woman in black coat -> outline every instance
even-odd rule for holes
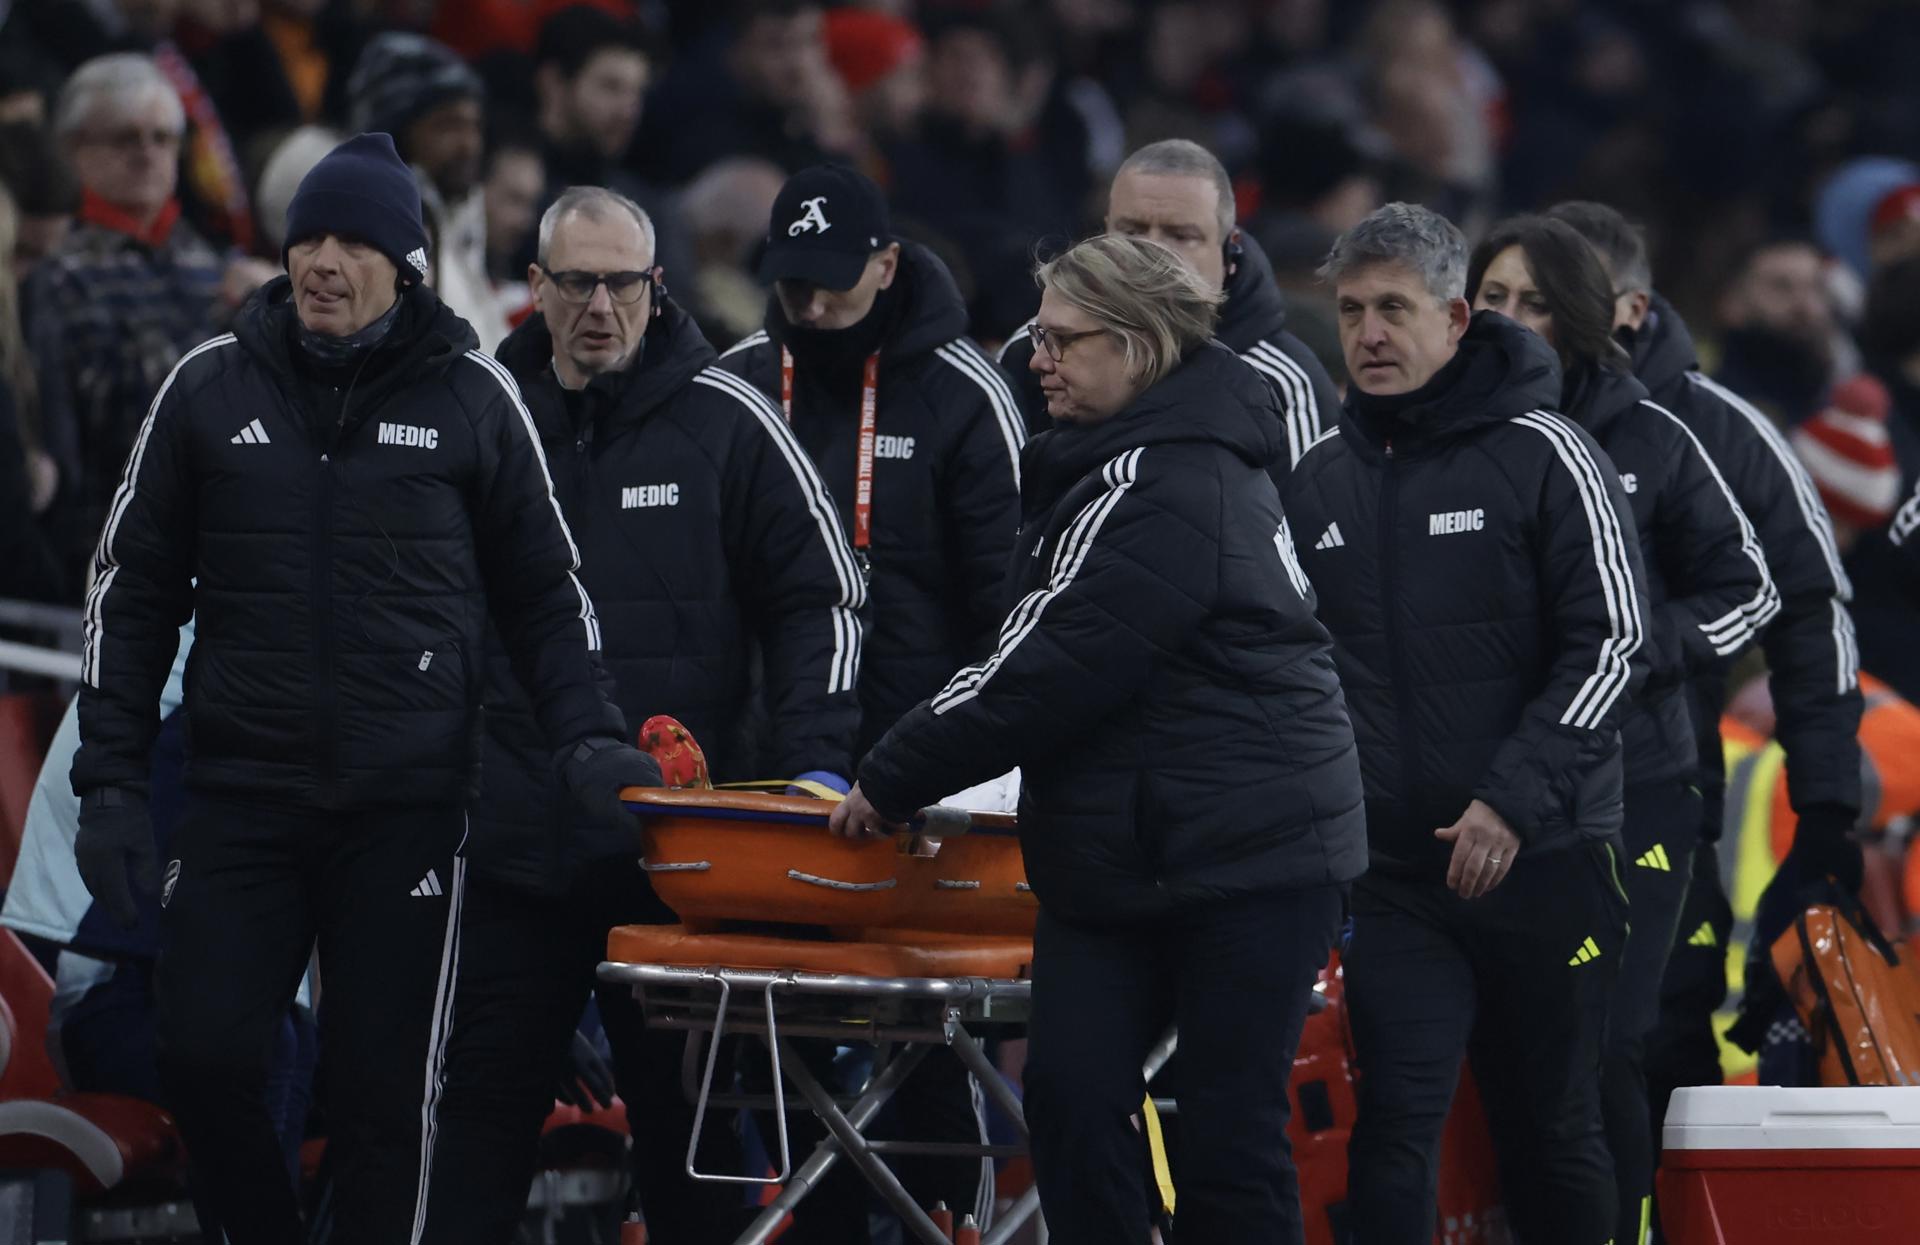
[[[1182,1235],[1214,1245],[1302,1240],[1297,1189],[1285,1139],[1289,1072],[1313,985],[1342,917],[1345,888],[1366,866],[1361,783],[1353,737],[1329,646],[1266,468],[1286,451],[1272,397],[1256,371],[1211,339],[1220,299],[1167,250],[1135,239],[1106,235],[1081,244],[1039,270],[1042,298],[1033,363],[1057,427],[1030,442],[1023,459],[1022,527],[1012,570],[1012,606],[995,652],[904,717],[870,752],[832,827],[849,837],[892,832],[919,807],[1018,765],[1023,773],[1020,826],[1028,875],[1040,903],[1026,1090],[1036,1176],[1053,1239],[1063,1245],[1145,1241],[1149,1201],[1130,1118],[1141,1106],[1143,1057],[1171,1022],[1181,1031]]]
[[[1612,335],[1614,292],[1600,259],[1578,232],[1556,219],[1526,215],[1497,224],[1469,259],[1467,292],[1476,311],[1493,310],[1531,328],[1556,349],[1564,374],[1561,410],[1600,443],[1620,475],[1639,535],[1650,604],[1650,675],[1622,726],[1625,785],[1621,871],[1632,917],[1609,1005],[1601,1100],[1618,1193],[1615,1240],[1644,1240],[1650,1215],[1655,1146],[1644,1065],[1646,1041],[1657,1017],[1664,969],[1675,937],[1702,822],[1702,799],[1695,782],[1698,757],[1686,696],[1686,681],[1732,660],[1779,611],[1779,599],[1757,537],[1720,472],[1685,423],[1650,399]]]

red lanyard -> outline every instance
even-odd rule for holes
[[[878,352],[867,356],[864,367],[857,449],[853,546],[864,570],[868,562],[871,534],[873,480],[876,445]],[[790,427],[793,419],[794,361],[790,351],[783,346],[781,354],[781,384],[783,412]]]

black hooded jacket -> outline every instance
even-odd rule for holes
[[[1509,822],[1530,854],[1618,834],[1623,788],[1619,726],[1646,671],[1647,593],[1631,511],[1611,462],[1586,433],[1552,410],[1562,394],[1558,360],[1541,337],[1494,313],[1480,313],[1470,323],[1456,356],[1424,388],[1397,399],[1375,399],[1355,390],[1337,430],[1306,455],[1285,489],[1286,510],[1328,628],[1359,741],[1373,865],[1439,879],[1448,867],[1450,849],[1433,831],[1454,824],[1472,799],[1482,799]]]
[[[822,483],[771,402],[738,378],[713,366],[715,354],[686,312],[664,297],[635,364],[570,394],[553,376],[551,332],[537,315],[503,342],[499,357],[521,384],[551,467],[554,489],[582,555],[581,575],[601,614],[614,701],[635,728],[653,714],[673,714],[701,742],[717,779],[789,777],[814,769],[850,774],[858,708],[854,693],[865,587]],[[520,885],[547,890],[564,884],[574,863],[557,855],[570,837],[555,832],[576,814],[566,793],[553,784],[541,735],[497,639],[489,652],[483,793],[470,818],[474,867]],[[767,709],[764,739],[744,740],[754,641],[762,653]]]
[[[1338,393],[1324,367],[1310,349],[1286,329],[1286,306],[1269,261],[1255,240],[1243,236],[1242,251],[1228,280],[1216,337],[1259,372],[1273,392],[1282,424],[1282,454],[1270,465],[1277,484],[1339,413]],[[1029,369],[1034,347],[1029,320],[1002,347],[997,358],[1013,379],[1030,434],[1052,426],[1037,376]]]
[[[234,331],[196,347],[170,372],[141,427],[96,557],[97,578],[87,600],[80,746],[71,775],[77,794],[103,787],[145,789],[159,695],[187,617],[196,618],[196,641],[186,674],[191,786],[318,810],[460,802],[474,787],[485,623],[495,621],[532,700],[550,756],[588,737],[624,735],[622,718],[594,686],[601,625],[576,574],[578,555],[554,498],[531,422],[505,369],[475,350],[472,330],[424,286],[409,287],[390,333],[349,375],[325,377],[297,351],[290,282],[282,278],[259,290],[237,316]]]
[[[902,243],[898,277],[872,313],[877,319],[844,331],[851,342],[865,335],[878,343],[877,452],[874,464],[870,590],[872,622],[864,650],[858,690],[862,716],[856,756],[910,708],[937,690],[953,670],[990,652],[1004,605],[1002,587],[1019,520],[1019,453],[1026,437],[1010,387],[998,367],[965,337],[966,312],[952,277],[935,255],[914,243]],[[791,427],[835,499],[842,528],[852,537],[862,378],[861,358],[855,350],[837,368],[811,364],[802,345],[796,351]],[[770,301],[769,331],[753,334],[723,354],[719,364],[760,390],[782,409],[782,341],[794,334]]]
[[[1686,696],[1686,679],[1727,660],[1753,642],[1778,611],[1778,601],[1757,537],[1726,483],[1694,437],[1676,417],[1647,398],[1647,390],[1626,370],[1599,367],[1571,374],[1562,394],[1565,414],[1593,436],[1615,465],[1638,531],[1651,624],[1647,642],[1649,678],[1622,722],[1625,781],[1629,787],[1691,775],[1697,767],[1697,747]]]
[[[1019,764],[1023,771],[1020,828],[1028,876],[1043,906],[1083,924],[1139,921],[1223,897],[1350,881],[1366,867],[1360,777],[1352,733],[1325,630],[1313,617],[1313,591],[1299,568],[1266,466],[1283,448],[1267,388],[1225,348],[1209,342],[1117,416],[1091,427],[1063,426],[1036,437],[1024,457],[1023,524],[1010,588],[1017,601],[988,660],[962,670],[881,740],[861,765],[861,788],[883,813],[894,817]]]
[[[1756,408],[1698,371],[1694,347],[1683,321],[1668,303],[1656,295],[1647,323],[1628,337],[1635,372],[1654,400],[1684,422],[1722,474],[1757,533],[1780,599],[1780,611],[1762,637],[1778,724],[1776,737],[1785,749],[1790,804],[1804,819],[1810,810],[1826,809],[1835,823],[1856,817],[1860,807],[1858,652],[1848,605],[1852,590],[1842,565],[1829,518],[1809,476],[1778,429]],[[1714,832],[1724,776],[1718,724],[1727,694],[1725,669],[1719,666],[1694,681],[1692,697],[1702,788],[1709,796],[1708,834]]]

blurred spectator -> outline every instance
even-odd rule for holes
[[[80,583],[137,429],[160,382],[185,350],[213,335],[243,300],[275,270],[244,257],[226,262],[183,220],[175,190],[186,115],[172,84],[148,56],[121,52],[86,63],[67,81],[57,105],[53,128],[83,187],[78,222],[56,252],[35,268],[23,297],[30,345],[37,364],[46,443],[62,475],[49,538],[74,586]]]
[[[1887,430],[1901,471],[1903,490],[1920,478],[1920,256],[1891,264],[1877,273],[1868,292],[1865,317],[1860,332],[1861,346],[1870,370],[1885,384],[1892,398]]]
[[[1815,195],[1815,236],[1821,247],[1842,261],[1860,282],[1868,281],[1875,265],[1872,253],[1872,223],[1875,212],[1889,195],[1920,180],[1920,166],[1908,160],[1881,156],[1867,156],[1848,161],[1824,180]]]
[[[212,97],[231,128],[235,144],[251,167],[258,167],[267,154],[259,149],[272,136],[305,124],[337,123],[347,114],[346,82],[371,31],[359,11],[369,7],[354,0],[243,0],[234,7],[255,9],[258,20],[236,21],[193,58]]]
[[[1128,143],[1138,146],[1173,137],[1197,138],[1232,168],[1250,159],[1257,139],[1246,118],[1237,111],[1226,64],[1229,54],[1246,44],[1249,37],[1248,19],[1242,9],[1198,0],[1179,0],[1150,7],[1145,15],[1141,54],[1144,83],[1125,110]]]
[[[1869,256],[1875,268],[1920,254],[1920,180],[1900,186],[1880,198],[1869,221]]]
[[[752,157],[738,157],[714,163],[688,186],[681,201],[691,235],[695,270],[680,284],[703,332],[715,344],[734,342],[753,333],[765,319],[766,292],[753,273],[752,263],[786,175],[769,161]]]
[[[488,154],[483,187],[487,233],[487,271],[494,283],[526,283],[526,266],[515,263],[521,247],[536,228],[547,177],[539,139],[536,135],[515,133],[496,138]]]
[[[10,195],[0,189],[0,598],[19,598],[59,604],[67,600],[62,569],[42,534],[39,518],[51,503],[59,475],[39,436],[37,382],[21,331],[17,280],[12,265],[19,214]]]
[[[644,172],[672,183],[681,184],[714,160],[731,154],[765,157],[789,172],[822,161],[830,146],[843,150],[851,137],[844,128],[849,118],[846,94],[827,59],[821,7],[812,0],[734,0],[722,37],[690,52],[675,66],[652,99],[637,157]]]
[[[337,131],[323,126],[301,126],[286,135],[267,156],[254,189],[256,217],[264,248],[278,254],[285,247],[287,210],[300,182],[316,163],[344,139]]]
[[[824,32],[826,51],[831,65],[850,96],[856,121],[870,137],[883,140],[912,133],[926,102],[926,42],[915,25],[901,17],[871,9],[844,7],[832,9],[825,15]]]
[[[1002,338],[1031,313],[1038,300],[1027,277],[1034,245],[1042,237],[1068,241],[1085,224],[1092,186],[1084,159],[1067,158],[1051,143],[1053,126],[1069,148],[1084,151],[1085,130],[1058,110],[1047,110],[1054,70],[1046,55],[1046,27],[1015,8],[952,11],[929,23],[928,102],[917,137],[888,146],[892,201],[898,213],[950,237],[964,257],[978,295],[970,307],[975,333],[981,337]]]
[[[1766,410],[1777,423],[1789,428],[1814,415],[1839,369],[1840,333],[1826,279],[1828,259],[1810,240],[1792,234],[1763,239],[1740,258],[1717,300],[1720,359],[1713,378]]]
[[[1461,37],[1446,8],[1435,0],[1385,0],[1371,8],[1359,44],[1363,79],[1374,111],[1373,120],[1416,179],[1416,196],[1473,233],[1489,212],[1495,180],[1493,118],[1501,86],[1485,58]]]
[[[476,73],[447,47],[418,34],[389,31],[370,41],[349,81],[350,131],[388,133],[414,173],[431,242],[428,279],[444,303],[473,327],[483,352],[493,352],[509,328],[495,298],[486,274],[487,225],[480,181],[484,148],[483,87]]]
[[[35,57],[28,49],[15,45],[0,44],[0,125],[22,122],[45,126],[52,96],[58,89],[59,76],[46,64]]]
[[[1863,534],[1885,526],[1901,497],[1900,475],[1887,428],[1890,399],[1885,385],[1871,375],[1860,375],[1836,387],[1827,405],[1792,431],[1789,441],[1815,485],[1833,523],[1836,544],[1844,556]]]
[[[14,277],[23,282],[38,263],[58,250],[68,233],[80,199],[79,185],[56,147],[50,130],[36,123],[17,122],[0,125],[0,180],[11,193],[18,212],[11,256]]]
[[[541,30],[536,60],[537,122],[541,136],[546,182],[534,215],[545,210],[570,185],[595,185],[610,188],[636,201],[649,215],[656,228],[656,261],[672,276],[690,265],[684,226],[672,193],[639,179],[618,163],[631,144],[642,117],[643,98],[653,73],[654,50],[645,29],[591,5],[575,5],[558,11]],[[516,267],[523,273],[536,256],[531,228],[522,238]]]

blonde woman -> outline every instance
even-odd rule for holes
[[[1283,427],[1259,373],[1211,338],[1221,296],[1160,245],[1110,234],[1087,241],[1042,267],[1033,364],[1057,427],[1033,439],[1023,460],[1023,525],[1014,562],[1014,606],[995,652],[903,718],[870,752],[833,828],[850,837],[886,831],[938,796],[1022,766],[1021,834],[1029,877],[1040,901],[1026,1099],[1043,1210],[1059,1245],[1146,1241],[1150,1203],[1130,1118],[1142,1100],[1142,1058],[1170,1022],[1180,1026],[1181,1237],[1218,1245],[1301,1241],[1297,1188],[1285,1138],[1289,1069],[1313,985],[1342,917],[1345,888],[1365,867],[1361,777],[1333,658],[1266,469],[1286,452]]]
[[[39,517],[50,505],[58,485],[58,473],[39,436],[37,392],[34,371],[23,341],[19,310],[18,283],[13,261],[19,229],[19,213],[12,196],[0,188],[0,598],[22,598],[51,603],[65,603],[65,579],[39,527]]]

